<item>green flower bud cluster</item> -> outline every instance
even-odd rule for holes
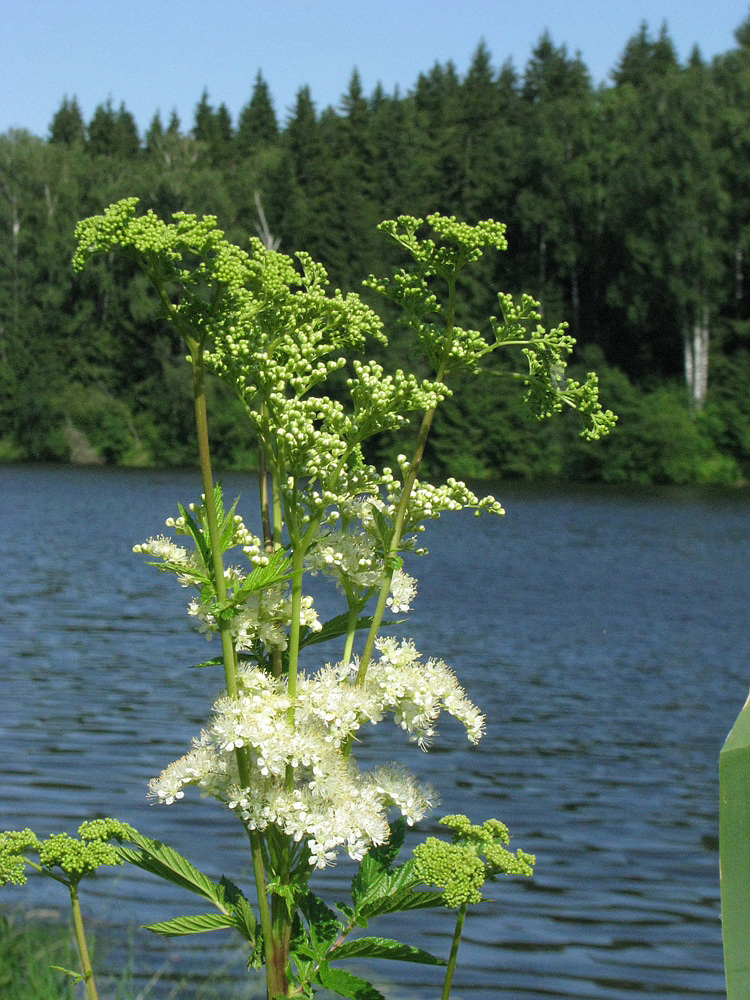
[[[39,872],[70,884],[76,884],[84,877],[93,875],[103,865],[120,866],[123,862],[116,847],[107,842],[112,839],[119,841],[130,839],[135,832],[131,826],[113,819],[106,818],[82,823],[78,830],[79,840],[64,833],[54,834],[42,841],[28,828],[21,831],[6,831],[0,834],[0,884],[23,884],[27,881],[25,869],[27,865]],[[38,858],[38,864],[26,856],[27,852],[34,852]],[[60,869],[62,877],[55,873],[53,869]]]
[[[402,269],[389,280],[370,277],[365,284],[399,305],[426,358],[442,378],[456,371],[478,373],[484,357],[501,347],[519,347],[528,364],[528,374],[521,377],[527,388],[526,399],[541,419],[568,406],[579,411],[583,424],[581,435],[588,439],[602,437],[613,427],[616,419],[610,410],[604,411],[599,403],[597,379],[590,373],[583,384],[565,377],[565,367],[575,342],[566,332],[566,324],[547,331],[540,325],[531,333],[527,330],[528,323],[540,320],[539,303],[524,293],[516,303],[507,293],[499,293],[498,299],[502,320],[490,316],[490,336],[455,325],[454,293],[457,274],[467,264],[478,259],[486,247],[505,250],[504,226],[491,220],[472,226],[438,215],[431,215],[427,220],[438,240],[418,236],[422,220],[406,216],[381,224],[380,228],[413,256],[417,269]],[[446,302],[442,305],[432,289],[436,275],[447,284]]]
[[[354,360],[353,365],[355,376],[347,381],[353,405],[353,412],[344,433],[349,440],[362,441],[380,431],[397,429],[407,422],[406,412],[426,411],[435,407],[451,393],[444,385],[426,380],[421,381],[411,374],[405,374],[400,368],[392,375],[385,375],[382,366],[373,361],[365,363]]]
[[[286,385],[291,377],[314,383],[321,370],[308,370],[320,357],[345,347],[360,346],[368,334],[382,338],[380,319],[355,295],[327,294],[325,270],[305,254],[298,254],[301,271],[290,257],[266,249],[257,238],[250,241],[248,252],[226,241],[214,218],[175,213],[171,224],[164,223],[151,211],[136,217],[137,198],[127,198],[109,207],[104,214],[80,222],[76,231],[78,245],[72,265],[80,271],[91,256],[117,250],[137,261],[151,279],[164,304],[167,316],[187,340],[215,346],[214,367],[237,384],[238,391],[251,394],[257,384],[266,389],[276,381]]]
[[[224,240],[213,216],[198,217],[182,212],[174,214],[172,225],[165,224],[151,211],[136,217],[138,198],[126,198],[108,207],[103,214],[81,221],[76,228],[77,248],[73,258],[73,268],[79,272],[93,255],[117,250],[137,260],[153,278],[159,278],[162,283],[177,282],[188,292],[186,302],[176,304],[176,309],[194,310],[205,294],[201,289],[221,286],[234,291],[244,285],[249,262],[247,254],[238,247]]]
[[[229,380],[245,403],[252,418],[261,423],[261,408],[273,391],[299,399],[346,362],[343,358],[326,358],[346,348],[361,348],[368,335],[384,341],[381,320],[354,294],[343,295],[338,289],[331,293],[327,290],[327,275],[324,268],[305,253],[296,254],[302,273],[290,258],[265,248],[257,241],[251,241],[252,255],[246,288],[216,327],[213,347],[207,356],[207,363],[218,374]]]
[[[540,319],[539,303],[527,295],[522,296],[520,303],[515,304],[510,295],[500,294],[498,298],[503,320],[491,319],[495,342],[490,348],[519,345],[528,365],[528,373],[519,376],[527,387],[525,398],[541,420],[568,406],[578,411],[582,424],[581,436],[589,440],[597,439],[608,434],[617,420],[612,411],[603,409],[599,400],[597,376],[589,372],[584,384],[566,377],[566,365],[576,341],[566,333],[567,324],[563,323],[549,331],[539,325],[530,333],[526,330],[525,321]]]
[[[485,866],[478,856],[465,848],[429,836],[424,843],[417,846],[414,851],[415,873],[421,881],[428,885],[433,885],[443,889],[445,905],[456,909],[466,903],[477,903],[482,901],[482,889],[485,879]]]
[[[28,827],[20,831],[5,831],[0,834],[0,884],[14,884],[21,885],[27,882],[25,871],[27,860],[24,853],[29,850],[39,851],[40,842],[34,833]]]
[[[389,235],[409,252],[422,265],[425,274],[436,274],[451,280],[459,270],[468,263],[479,259],[486,248],[501,250],[507,249],[507,242],[504,235],[506,226],[493,220],[485,220],[474,226],[458,221],[453,216],[447,217],[436,213],[428,216],[426,221],[436,235],[437,240],[416,236],[417,231],[423,224],[423,220],[408,216],[404,216],[381,223],[378,228]]]
[[[407,215],[384,222],[379,227],[407,251],[414,260],[416,268],[399,270],[391,279],[385,280],[371,276],[364,284],[395,302],[403,311],[405,321],[412,329],[423,352],[435,371],[445,375],[458,370],[476,372],[479,358],[488,350],[487,340],[480,332],[455,326],[455,286],[457,275],[468,264],[479,259],[484,249],[507,250],[503,224],[487,220],[472,226],[450,217],[434,214],[426,217],[436,239],[417,234],[424,221]],[[432,286],[436,277],[447,285],[447,301],[442,305]]]
[[[507,849],[509,834],[506,825],[495,819],[486,820],[481,826],[475,825],[464,814],[453,814],[441,818],[440,823],[453,831],[451,843],[431,837],[414,850],[415,873],[426,884],[444,888],[446,906],[459,907],[465,904],[480,902],[482,898],[481,890],[487,879],[494,881],[499,874],[529,876],[533,874],[534,856],[519,850],[514,854]]]

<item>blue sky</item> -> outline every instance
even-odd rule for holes
[[[368,94],[379,80],[389,92],[397,85],[403,94],[436,61],[452,60],[463,73],[480,39],[485,39],[497,67],[509,57],[520,71],[542,32],[548,28],[554,41],[580,53],[596,82],[606,79],[628,40],[645,19],[655,33],[664,21],[683,61],[696,42],[707,59],[734,46],[733,30],[750,14],[749,0],[367,0],[65,0],[4,0],[0,9],[0,133],[17,126],[43,136],[64,95],[77,96],[87,121],[98,104],[110,98],[117,107],[122,100],[144,129],[158,108],[165,117],[175,108],[186,128],[192,124],[193,110],[205,86],[214,105],[225,102],[234,119],[249,97],[258,69],[269,83],[279,119],[285,121],[299,86],[309,84],[318,109],[338,103],[356,65]]]

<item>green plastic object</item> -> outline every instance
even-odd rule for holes
[[[720,787],[720,866],[722,926],[727,994],[728,1000],[750,1000],[750,696],[728,736],[719,757]]]

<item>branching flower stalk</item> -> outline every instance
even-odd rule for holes
[[[215,499],[215,486],[211,462],[205,384],[204,340],[197,340],[187,332],[182,332],[190,354],[197,440],[203,491],[203,496],[217,604],[221,608],[227,604],[224,564]],[[278,929],[279,919],[275,918],[268,900],[264,860],[264,845],[258,831],[249,830],[253,870],[256,886],[261,927],[265,945],[270,997],[283,996],[286,990],[285,966],[288,943],[285,939],[285,928]],[[220,616],[218,622],[227,692],[230,697],[237,697],[237,655],[232,638],[230,621]],[[240,783],[244,788],[250,785],[250,764],[245,748],[237,747],[235,751]]]
[[[453,831],[450,843],[431,837],[415,849],[414,855],[416,875],[426,884],[438,886],[443,890],[445,906],[457,909],[456,922],[440,1000],[449,1000],[459,947],[468,906],[482,901],[482,889],[486,880],[496,881],[499,874],[532,876],[536,857],[518,849],[514,854],[508,850],[509,836],[507,826],[496,819],[487,820],[481,826],[475,825],[463,813],[443,817],[439,822]]]
[[[478,827],[453,816],[457,843],[435,847],[429,839],[410,861],[395,865],[406,825],[417,823],[436,802],[436,793],[396,763],[361,772],[351,751],[359,731],[388,717],[424,750],[430,746],[443,711],[458,720],[472,744],[480,739],[486,722],[444,661],[420,654],[412,641],[382,634],[388,607],[397,615],[410,610],[417,582],[403,567],[403,553],[424,554],[416,542],[427,521],[457,509],[504,513],[494,497],[480,498],[454,478],[436,487],[418,478],[435,411],[450,392],[447,383],[454,373],[500,372],[522,378],[528,402],[543,417],[570,405],[582,415],[584,437],[604,435],[615,419],[599,405],[595,375],[582,385],[564,377],[572,342],[563,329],[529,329],[539,314],[533,299],[499,295],[499,312],[483,333],[458,326],[456,297],[460,274],[487,250],[505,250],[504,226],[489,220],[472,226],[435,214],[424,221],[404,216],[379,228],[403,250],[408,263],[386,280],[371,277],[365,284],[397,305],[433,378],[386,371],[377,362],[346,359],[373,338],[384,341],[381,320],[358,296],[329,290],[325,270],[303,252],[292,259],[252,239],[246,251],[227,242],[213,220],[178,213],[168,225],[152,214],[136,215],[136,199],[126,199],[78,226],[77,268],[93,255],[117,250],[137,262],[154,285],[165,316],[180,333],[190,353],[203,497],[166,522],[188,546],[160,535],[134,547],[197,594],[187,608],[206,636],[219,635],[223,655],[200,666],[223,663],[226,690],[190,750],[150,783],[150,796],[169,806],[194,785],[235,813],[250,837],[260,927],[240,890],[226,879],[214,884],[170,848],[137,835],[135,850],[120,848],[123,858],[210,901],[219,912],[171,919],[149,927],[156,933],[175,935],[233,926],[247,939],[254,967],[264,962],[268,1000],[312,996],[322,987],[349,998],[381,998],[374,987],[335,964],[357,955],[445,965],[427,952],[389,939],[348,936],[377,915],[446,904],[459,911],[443,992],[448,999],[467,903],[478,901],[476,882],[500,873],[529,875],[531,859],[506,852],[507,830],[495,820]],[[251,532],[212,479],[205,391],[206,371],[224,380],[238,396],[259,445],[259,537]],[[309,889],[310,874],[333,863],[342,849],[361,864],[347,902],[335,912]],[[400,431],[414,414],[420,421],[412,459],[399,456],[396,470],[367,464],[364,451],[380,434]],[[321,623],[305,581],[317,573],[332,581],[344,599],[344,613]],[[343,640],[343,659],[306,669],[313,645]],[[523,352],[527,374],[487,363],[507,346]],[[349,365],[344,391],[333,392],[330,377]],[[239,548],[250,566],[235,566],[227,553]],[[357,634],[366,632],[361,655],[356,654]]]

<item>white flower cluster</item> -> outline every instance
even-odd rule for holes
[[[399,568],[395,570],[392,576],[390,587],[390,593],[386,603],[394,613],[401,613],[409,611],[416,595],[417,589],[415,578]]]
[[[269,650],[286,650],[288,643],[288,634],[285,629],[292,623],[292,600],[290,591],[277,586],[267,588],[261,592],[249,595],[244,601],[240,610],[231,620],[231,632],[238,650],[250,650],[260,642]],[[209,640],[218,630],[218,624],[210,604],[194,599],[188,606],[188,613],[200,621],[199,629]],[[301,601],[300,624],[318,632],[323,627],[314,608],[312,597],[304,596]],[[229,582],[231,570],[225,572]]]
[[[163,535],[149,538],[146,542],[133,546],[133,551],[138,554],[147,554],[167,562],[181,563],[186,561],[187,557],[187,550],[183,547],[177,545],[170,539]]]
[[[154,557],[164,564],[158,568],[174,572],[183,588],[193,585],[200,586],[208,581],[208,572],[197,549],[190,553],[163,534],[133,546],[133,552]],[[269,559],[261,539],[250,532],[238,514],[232,516],[232,531],[224,549],[241,546],[244,553],[253,568],[268,565]],[[179,534],[192,537],[192,532],[183,515],[176,518],[171,517],[166,520],[166,526],[172,528]],[[238,567],[225,572],[227,585],[241,586],[246,576]],[[204,494],[200,505],[191,503],[187,509],[200,520],[203,512]]]
[[[435,737],[435,722],[443,709],[464,725],[469,740],[476,744],[483,734],[486,719],[467,696],[452,670],[442,660],[430,659],[424,664],[412,641],[382,638],[375,642],[381,656],[370,663],[364,686],[365,690],[380,698],[384,710],[393,710],[395,721],[425,750]]]
[[[174,571],[181,586],[186,587],[199,583],[206,575],[196,551],[189,554],[185,548],[176,544],[165,536],[161,535],[156,537],[149,538],[146,542],[134,545],[133,552],[137,554],[149,555],[159,560],[164,564],[163,568]]]
[[[374,538],[364,532],[355,533],[341,530],[332,530],[322,536],[319,542],[306,558],[306,567],[313,576],[320,572],[334,579],[341,593],[349,591],[359,595],[379,587],[383,572],[383,558],[377,554]],[[417,591],[417,581],[402,569],[396,569],[393,574],[387,603],[394,613],[409,612]],[[366,517],[366,511],[371,515],[371,506],[360,501],[359,506]]]
[[[435,793],[397,765],[362,774],[341,749],[365,722],[376,723],[391,711],[397,723],[425,748],[434,734],[434,722],[443,708],[461,721],[473,743],[480,739],[484,721],[443,662],[430,660],[423,664],[412,643],[385,639],[379,643],[380,658],[372,663],[364,685],[355,686],[356,664],[328,665],[314,675],[299,674],[295,699],[290,698],[284,678],[275,678],[256,666],[240,670],[238,697],[219,699],[210,724],[188,754],[169,766],[149,787],[150,796],[169,805],[183,796],[185,786],[195,785],[236,812],[248,828],[263,830],[273,825],[308,848],[311,865],[322,867],[333,862],[338,848],[344,848],[354,860],[388,837],[387,811],[395,806],[411,825],[420,820],[435,803]],[[235,754],[238,749],[248,754],[252,777],[248,786],[241,788]]]

